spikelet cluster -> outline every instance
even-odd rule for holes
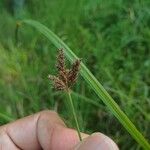
[[[68,90],[73,86],[76,81],[78,77],[78,72],[79,74],[81,60],[78,59],[72,64],[71,69],[67,69],[65,63],[65,58],[63,49],[60,49],[57,57],[57,62],[56,67],[58,71],[58,74],[56,76],[52,75],[48,75],[48,77],[53,83],[54,88],[57,90]]]

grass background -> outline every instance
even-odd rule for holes
[[[137,0],[132,1],[112,0],[105,1],[99,0],[71,0],[50,0],[27,0],[22,10],[18,13],[14,12],[13,16],[9,5],[4,0],[0,2],[0,93],[0,125],[10,121],[33,113],[47,108],[56,110],[63,117],[65,121],[70,127],[74,127],[74,121],[68,112],[65,104],[66,100],[65,95],[59,92],[55,92],[51,87],[47,78],[48,73],[55,74],[56,70],[54,67],[55,62],[56,48],[52,45],[42,36],[31,28],[27,27],[23,27],[19,32],[19,38],[18,45],[15,44],[15,23],[18,18],[31,18],[39,21],[47,26],[53,31],[68,45],[73,49],[76,54],[82,58],[84,62],[96,77],[137,127],[145,136],[146,138],[150,139],[150,87],[150,30],[149,26],[150,22],[150,0],[144,0],[143,1]],[[80,77],[79,81],[74,88],[75,92],[73,96],[75,105],[79,118],[82,131],[89,133],[100,131],[111,137],[116,141],[120,148],[124,150],[128,149],[139,150],[140,148],[134,140],[130,136],[103,103],[99,103],[97,97]]]

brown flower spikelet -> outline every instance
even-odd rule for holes
[[[68,82],[70,85],[71,86],[76,82],[78,75],[80,66],[81,60],[76,60],[72,65],[72,67],[70,71],[68,73]]]
[[[61,49],[60,48],[59,53],[57,57],[57,64],[56,66],[58,70],[58,75],[56,76],[49,75],[48,78],[53,82],[54,86],[55,89],[60,90],[68,90],[76,81],[78,76],[81,60],[76,60],[72,65],[71,69],[66,69],[65,64],[65,59],[63,49]]]
[[[63,49],[60,49],[57,57],[57,62],[56,66],[58,70],[58,72],[61,71],[61,72],[65,72],[65,59]]]
[[[58,90],[64,90],[66,86],[65,85],[62,81],[63,80],[61,80],[57,77],[56,76],[48,75],[48,79],[52,80],[54,85],[54,88]]]
[[[58,70],[58,75],[61,80],[66,84],[67,84],[67,80],[66,75],[67,73],[65,67],[65,59],[63,49],[59,49],[59,52],[57,58],[57,62],[56,67]]]

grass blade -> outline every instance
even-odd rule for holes
[[[8,116],[7,115],[0,112],[0,118],[2,118],[4,120],[9,122],[14,121],[14,118],[12,118]]]
[[[126,115],[120,108],[118,105],[108,93],[98,81],[94,76],[82,62],[81,64],[81,70],[80,72],[83,77],[86,81],[92,88],[98,96],[107,106],[110,110],[124,127],[137,142],[146,150],[150,150],[150,145],[146,139],[144,137],[137,129],[134,125],[129,119]],[[49,29],[45,26],[38,22],[33,20],[23,20],[22,22],[31,26],[35,28],[44,35],[58,48],[64,48],[66,57],[72,62],[73,62],[73,60],[78,58],[68,46],[56,35]]]

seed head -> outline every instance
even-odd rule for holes
[[[55,89],[58,90],[66,90],[70,89],[71,86],[76,82],[80,68],[80,66],[81,60],[77,60],[72,64],[71,69],[67,69],[65,65],[65,59],[63,49],[60,49],[57,57],[57,62],[56,66],[58,70],[58,74],[57,76],[49,75],[48,77],[53,83]]]
[[[68,73],[68,82],[70,85],[70,86],[74,84],[76,82],[78,75],[80,67],[81,60],[76,60],[72,65],[72,67],[70,71]]]
[[[63,80],[61,80],[57,77],[56,76],[48,75],[48,79],[52,80],[54,85],[54,88],[58,90],[64,90],[65,88],[65,84],[61,81]]]
[[[63,49],[60,49],[58,54],[57,59],[56,67],[58,70],[59,73],[61,70],[61,72],[65,72],[65,59]]]

